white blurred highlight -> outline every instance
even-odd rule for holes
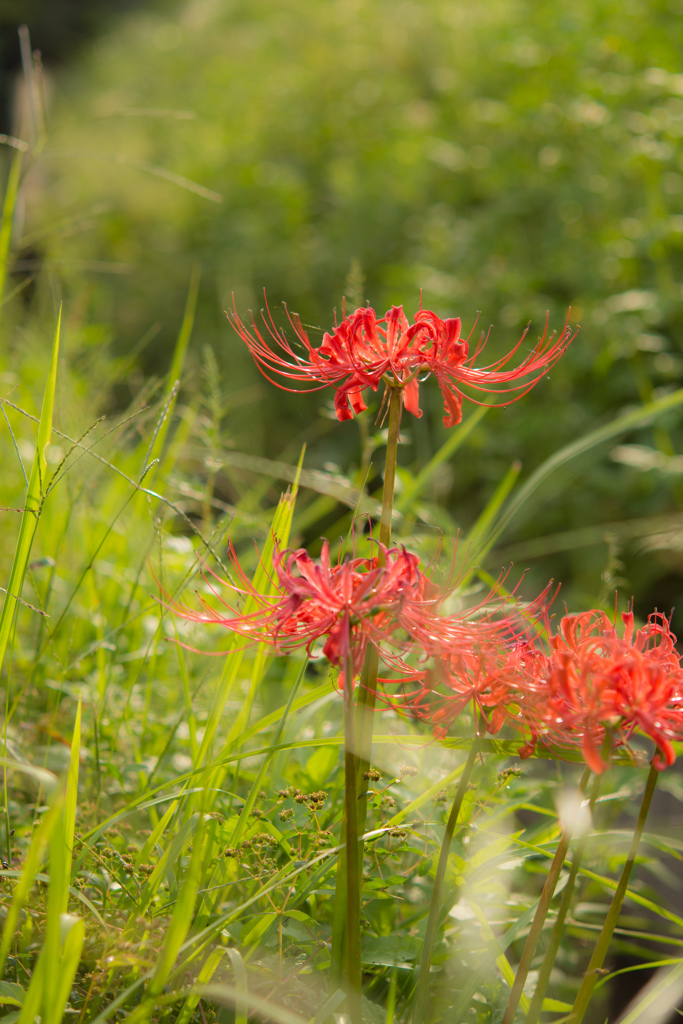
[[[592,816],[584,795],[576,788],[564,788],[559,794],[556,801],[556,807],[563,830],[573,836],[579,838],[588,834],[592,826]]]

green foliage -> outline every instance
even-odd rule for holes
[[[192,366],[209,343],[226,378],[226,421],[235,455],[256,454],[279,458],[307,432],[322,400],[273,392],[221,316],[234,295],[239,312],[261,305],[264,286],[279,322],[281,301],[300,312],[316,340],[329,325],[343,290],[380,308],[403,302],[412,314],[421,299],[443,315],[460,314],[468,331],[482,310],[481,327],[493,323],[491,354],[506,352],[531,318],[531,339],[541,332],[547,309],[552,327],[560,328],[570,307],[583,332],[531,401],[487,416],[458,457],[457,472],[443,462],[425,480],[421,470],[446,444],[438,393],[426,398],[424,419],[404,423],[403,488],[409,494],[418,478],[428,531],[470,527],[511,464],[522,462],[520,482],[568,441],[675,389],[683,362],[680,315],[682,86],[678,70],[682,23],[675,3],[632,0],[627,13],[607,0],[582,0],[569,11],[525,0],[470,5],[450,0],[360,5],[350,0],[208,4],[196,0],[132,14],[99,40],[77,66],[61,75],[49,115],[51,133],[32,181],[35,198],[14,249],[20,260],[56,272],[83,325],[91,352],[108,344],[144,371],[165,372],[192,267],[203,265]],[[570,605],[600,590],[602,574],[620,582],[644,615],[653,605],[682,608],[675,509],[679,500],[680,417],[673,412],[652,427],[637,428],[564,474],[561,486],[539,493],[533,512],[502,532],[485,560],[494,571],[511,558],[533,566],[536,584],[562,577]],[[363,484],[372,455],[359,456],[353,427],[330,435],[322,423],[309,451],[309,466],[356,464]],[[216,473],[221,499],[230,502],[230,466],[219,458]],[[337,530],[334,504],[318,503],[326,529]],[[47,301],[49,282],[40,279],[37,290]]]

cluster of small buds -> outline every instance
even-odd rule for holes
[[[327,799],[328,793],[322,790],[306,793],[299,789],[290,785],[285,789],[277,790],[278,804],[280,805],[287,799],[291,799],[299,805],[307,805],[311,810],[316,811],[321,809]],[[289,820],[292,816],[293,812],[289,811],[284,811],[280,813],[280,820]]]
[[[401,768],[398,775],[398,779],[402,780],[407,777],[412,776],[419,774],[419,770],[416,766],[405,764]]]
[[[381,773],[377,768],[371,768],[363,773],[363,779],[367,781],[371,781],[375,782],[379,781],[382,777]]]
[[[397,838],[402,841],[408,838],[409,833],[406,830],[398,828],[391,828],[387,834],[392,838]]]
[[[260,849],[264,847],[271,847],[276,846],[280,843],[278,839],[268,833],[263,832],[261,833],[257,833],[251,837],[251,844],[253,849]]]
[[[523,773],[522,769],[514,766],[510,766],[497,773],[497,780],[499,785],[504,785],[512,778],[517,777],[521,777]]]
[[[281,810],[279,814],[279,818],[282,822],[286,822],[292,820],[294,816],[294,810],[290,808],[286,808]]]

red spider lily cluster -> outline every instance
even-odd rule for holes
[[[178,613],[190,621],[220,625],[252,642],[266,643],[282,654],[305,648],[312,657],[321,652],[349,681],[358,678],[370,646],[395,675],[388,681],[404,694],[387,698],[418,719],[429,722],[440,737],[467,707],[475,710],[478,730],[496,733],[508,721],[525,733],[520,755],[529,757],[540,743],[560,749],[579,745],[587,764],[598,773],[607,766],[602,751],[627,743],[636,731],[652,739],[658,750],[653,765],[660,769],[675,761],[673,741],[683,740],[683,673],[668,619],[656,613],[637,631],[631,613],[625,614],[622,636],[602,611],[565,616],[554,633],[548,616],[549,588],[524,610],[495,588],[479,606],[465,613],[443,614],[447,593],[436,588],[420,568],[418,558],[403,548],[375,543],[373,557],[331,560],[327,541],[316,561],[304,549],[275,551],[270,594],[257,592],[230,548],[236,583],[212,575],[213,604],[203,598],[201,611],[175,606]],[[249,329],[234,310],[231,321],[265,375],[276,374],[293,385],[277,384],[288,390],[334,387],[337,418],[344,420],[365,409],[364,390],[377,390],[381,381],[402,391],[403,407],[418,417],[420,374],[434,375],[443,395],[447,427],[460,423],[464,390],[503,394],[506,405],[531,389],[565,351],[573,336],[566,324],[557,338],[547,332],[516,366],[507,368],[526,336],[503,358],[480,369],[474,365],[487,339],[470,355],[469,338],[462,339],[460,318],[443,319],[421,308],[411,324],[400,306],[394,306],[380,319],[372,308],[359,308],[313,346],[298,317],[289,314],[300,352],[276,326],[268,309],[262,315],[264,333],[254,317]],[[245,597],[248,611],[238,607]]]
[[[461,318],[440,319],[433,311],[420,309],[411,324],[401,306],[394,306],[380,319],[372,308],[360,308],[346,318],[330,333],[325,333],[320,347],[313,346],[298,316],[290,315],[289,320],[302,350],[297,353],[282,330],[277,329],[268,308],[262,315],[265,337],[254,316],[249,328],[234,309],[229,317],[267,379],[286,390],[301,390],[274,381],[269,374],[274,373],[292,382],[311,385],[314,390],[330,386],[335,389],[335,407],[338,420],[343,421],[366,409],[363,392],[368,388],[376,392],[381,381],[403,389],[404,407],[419,418],[419,375],[434,374],[442,393],[445,409],[444,423],[448,428],[458,424],[462,417],[463,387],[481,393],[502,393],[507,397],[497,404],[508,405],[531,389],[562,355],[574,336],[566,323],[558,336],[548,333],[547,321],[543,336],[517,366],[507,369],[508,365],[525,341],[527,331],[509,353],[489,365],[479,368],[474,365],[486,342],[485,338],[473,353],[469,354],[469,338],[461,338]]]
[[[314,561],[305,549],[276,551],[274,558],[273,592],[267,596],[254,589],[231,547],[230,553],[237,583],[232,583],[211,572],[210,577],[222,585],[219,592],[205,576],[221,609],[202,599],[202,612],[176,605],[173,610],[189,621],[221,625],[253,642],[267,643],[278,653],[289,653],[304,647],[312,657],[315,646],[324,640],[322,653],[335,668],[350,664],[354,678],[360,673],[369,643],[380,649],[384,661],[395,670],[413,679],[422,678],[405,660],[406,654],[417,651],[423,659],[432,651],[448,648],[468,650],[475,644],[499,645],[510,642],[519,632],[515,614],[506,614],[507,599],[503,598],[496,587],[473,609],[448,615],[439,614],[448,592],[438,590],[419,568],[419,558],[402,547],[388,547],[373,541],[378,553],[372,558],[350,558],[331,563],[329,543],[324,541],[320,558]],[[242,614],[233,601],[239,597],[250,598],[253,610]]]
[[[524,752],[531,753],[537,741],[557,745],[580,744],[586,763],[597,773],[608,767],[600,753],[607,737],[608,748],[623,745],[636,732],[649,737],[658,748],[653,765],[660,770],[672,764],[676,756],[671,741],[683,741],[683,668],[667,618],[654,612],[642,628],[635,630],[632,611],[623,615],[624,631],[622,637],[604,612],[595,610],[562,618],[559,628],[550,638],[550,652],[542,658],[535,652],[529,663],[529,692],[534,694],[526,713],[533,739]]]
[[[652,764],[661,771],[675,760],[673,741],[683,741],[683,668],[667,618],[654,612],[643,627],[635,631],[632,611],[623,615],[624,632],[621,636],[604,611],[594,610],[582,614],[565,616],[554,634],[545,615],[512,645],[479,641],[469,650],[447,653],[422,677],[420,690],[411,696],[409,704],[415,716],[432,722],[438,736],[472,702],[479,711],[480,726],[495,734],[507,720],[531,736],[519,751],[521,757],[531,756],[539,743],[558,749],[580,746],[587,765],[599,774],[608,766],[600,749],[612,749],[627,743],[636,732],[651,738],[658,750]]]

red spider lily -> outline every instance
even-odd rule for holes
[[[620,637],[604,611],[594,610],[583,614],[563,617],[558,631],[550,637],[550,654],[537,652],[529,666],[530,694],[528,723],[532,732],[531,742],[519,753],[528,757],[538,741],[561,745],[580,743],[587,765],[597,773],[608,767],[599,752],[608,733],[612,745],[623,745],[636,731],[648,736],[658,749],[652,764],[660,770],[674,762],[673,740],[683,740],[683,673],[668,619],[656,612],[642,628],[634,632],[633,614],[629,612],[622,616],[625,626],[624,635]]]
[[[474,706],[480,731],[497,733],[508,718],[526,720],[525,705],[528,699],[529,666],[537,656],[532,640],[537,634],[539,626],[547,617],[549,605],[554,597],[551,582],[533,602],[523,604],[515,599],[515,594],[503,595],[500,580],[479,605],[449,616],[431,616],[424,622],[405,623],[412,610],[409,605],[402,616],[405,629],[418,639],[426,657],[433,659],[433,666],[412,676],[412,681],[418,683],[418,689],[402,696],[400,707],[419,719],[430,721],[438,738],[443,738],[449,726],[469,704]],[[407,679],[392,681],[405,685]],[[383,680],[385,687],[391,681]]]
[[[493,639],[451,653],[422,675],[420,691],[404,704],[414,716],[432,723],[436,738],[444,738],[448,728],[468,706],[474,706],[479,731],[496,734],[508,718],[521,714],[515,702],[515,691],[510,679],[508,653],[503,644]]]
[[[349,660],[355,677],[360,672],[369,642],[379,649],[383,659],[405,679],[423,677],[403,659],[413,647],[423,661],[437,651],[442,657],[445,650],[472,660],[483,645],[502,647],[518,634],[519,609],[508,612],[509,597],[503,597],[496,586],[478,606],[442,617],[438,611],[449,592],[439,591],[419,568],[419,558],[402,547],[388,548],[376,542],[377,556],[369,558],[351,558],[331,564],[329,543],[325,540],[319,559],[313,560],[304,549],[276,551],[274,558],[274,595],[260,594],[245,575],[231,547],[230,552],[237,582],[227,582],[212,572],[211,576],[230,593],[247,597],[252,610],[242,611],[212,586],[213,593],[227,614],[202,598],[203,611],[173,605],[173,610],[187,620],[223,626],[253,642],[265,642],[282,654],[305,647],[310,655],[315,644],[324,640],[323,655],[335,666],[343,668]]]
[[[304,549],[276,551],[274,562],[276,594],[267,597],[256,591],[241,568],[231,547],[230,554],[240,585],[232,584],[211,573],[227,589],[252,599],[256,610],[244,614],[216,593],[220,602],[231,614],[225,615],[203,600],[204,612],[175,606],[176,612],[190,621],[219,624],[254,641],[270,644],[279,652],[286,653],[305,647],[310,654],[314,644],[325,638],[323,653],[334,666],[343,667],[350,657],[354,675],[360,671],[368,644],[390,639],[398,627],[401,611],[410,603],[425,604],[424,594],[428,580],[418,568],[419,559],[402,548],[388,548],[375,542],[382,558],[351,558],[331,565],[329,544],[325,540],[319,560],[313,560]],[[388,656],[401,669],[401,660],[384,652],[385,660]]]
[[[505,394],[506,398],[497,404],[508,405],[531,389],[562,355],[574,336],[566,323],[559,336],[548,334],[548,322],[541,339],[516,367],[506,368],[525,340],[527,331],[508,354],[479,369],[473,365],[486,343],[486,339],[469,355],[469,338],[461,339],[461,318],[441,319],[429,310],[419,310],[413,323],[409,322],[401,306],[394,306],[380,319],[371,307],[358,309],[323,337],[320,347],[313,347],[298,316],[287,314],[303,353],[295,351],[283,332],[277,328],[267,307],[262,314],[265,336],[253,315],[251,327],[246,326],[235,309],[228,316],[267,379],[286,390],[301,390],[275,382],[268,374],[275,373],[287,380],[311,385],[314,390],[330,386],[335,387],[335,408],[338,419],[342,421],[367,408],[362,393],[367,387],[376,392],[381,381],[403,389],[405,408],[419,418],[419,375],[433,373],[442,391],[445,409],[444,424],[449,427],[459,423],[462,417],[463,387],[477,392]]]

